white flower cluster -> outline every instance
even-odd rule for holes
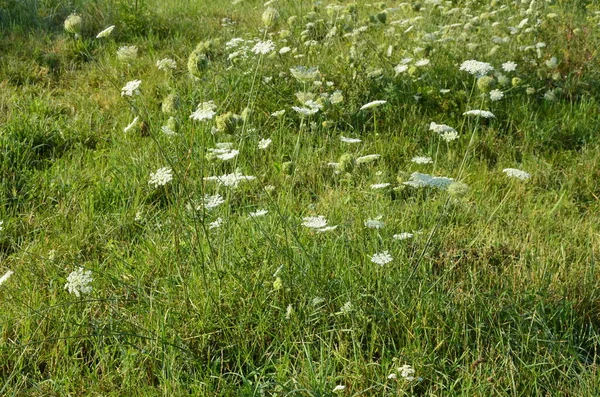
[[[392,261],[393,261],[393,257],[390,255],[388,251],[382,251],[384,252],[374,254],[371,259],[372,262],[381,266],[383,266]]]
[[[295,79],[302,83],[306,83],[315,81],[319,75],[319,71],[317,68],[313,67],[299,66],[290,69],[290,72]]]
[[[176,69],[177,65],[175,60],[168,58],[163,58],[165,59],[158,60],[156,63],[157,69],[165,71],[172,70]]]
[[[238,171],[229,174],[225,174],[221,176],[215,176],[205,177],[204,180],[209,181],[216,181],[221,185],[227,187],[232,187],[234,188],[238,186],[240,182],[245,181],[250,181],[255,179],[255,176],[247,176]]]
[[[489,63],[472,60],[467,60],[462,63],[460,67],[460,71],[465,71],[472,75],[479,77],[483,76],[495,69]]]
[[[136,59],[138,54],[138,47],[136,46],[121,46],[117,51],[117,59],[120,61],[124,62],[128,62],[132,61]]]
[[[93,287],[89,284],[93,281],[92,272],[88,270],[87,271],[80,267],[79,269],[74,271],[70,273],[67,279],[67,282],[64,288],[68,290],[69,293],[72,293],[79,297],[83,294],[91,293]]]
[[[454,180],[453,178],[443,177],[438,177],[427,174],[417,172],[413,172],[408,181],[402,183],[405,185],[417,188],[428,187],[432,187],[436,188],[440,190],[446,190],[447,188]]]
[[[474,109],[476,110],[470,110],[463,113],[464,116],[473,116],[485,118],[495,118],[495,115],[491,112],[484,110]]]
[[[210,120],[216,115],[215,111],[217,107],[212,100],[211,101],[205,102],[200,103],[197,108],[190,116],[190,118],[197,121],[201,121]]]
[[[111,25],[97,34],[96,38],[101,39],[99,38],[104,38],[110,36],[115,27],[115,25]]]
[[[416,156],[412,158],[411,161],[412,162],[416,164],[429,164],[433,163],[433,162],[432,158],[423,156]]]
[[[258,55],[266,55],[270,53],[276,49],[275,44],[272,40],[269,40],[265,41],[258,41],[252,49],[252,52]]]
[[[511,178],[515,178],[521,180],[526,180],[530,179],[531,175],[528,173],[524,171],[518,169],[510,168],[506,168],[502,170],[507,176]]]
[[[453,128],[447,125],[443,124],[437,124],[431,121],[429,129],[439,134],[442,139],[447,142],[451,142],[459,137],[458,132]]]
[[[216,143],[216,148],[210,148],[206,150],[215,155],[215,157],[223,161],[227,161],[237,157],[240,152],[236,149],[232,149],[232,144],[229,142]]]
[[[321,233],[337,229],[337,226],[328,226],[327,223],[328,222],[324,216],[320,215],[321,216],[314,216],[304,217],[302,225],[310,229],[314,229],[317,233]]]
[[[139,95],[140,91],[139,90],[142,80],[133,80],[133,81],[129,81],[121,90],[121,96],[128,96]]]
[[[158,169],[155,173],[150,173],[150,179],[148,183],[156,188],[160,186],[163,186],[170,182],[173,178],[172,172],[171,168],[167,167],[163,167]]]

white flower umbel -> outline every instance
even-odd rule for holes
[[[248,218],[256,218],[265,216],[268,212],[268,210],[262,209],[263,210],[258,210],[254,212],[250,212],[248,215]]]
[[[472,60],[467,60],[462,63],[460,67],[460,71],[465,71],[472,75],[479,77],[483,76],[490,72],[494,70],[494,69],[489,63]]]
[[[454,180],[453,178],[442,177],[438,177],[427,174],[417,172],[413,172],[408,181],[402,183],[405,185],[417,188],[428,187],[432,187],[436,188],[440,190],[446,190],[447,188]]]
[[[260,150],[264,150],[268,148],[271,144],[272,143],[272,139],[268,138],[264,139],[261,139],[258,143],[258,147]]]
[[[111,25],[97,34],[96,38],[101,39],[99,38],[104,38],[110,36],[115,27],[115,25]]]
[[[340,141],[346,143],[358,143],[362,142],[362,140],[358,138],[351,138],[343,136],[340,136]]]
[[[128,125],[122,130],[125,132],[129,132],[132,128],[136,126],[139,120],[139,116],[136,116],[129,125]]]
[[[372,155],[367,155],[356,158],[356,164],[363,164],[372,162],[380,158],[382,156],[379,154],[370,154]]]
[[[443,124],[438,124],[431,121],[429,129],[439,134],[442,139],[447,142],[451,142],[459,137],[458,132],[453,128],[447,125]]]
[[[139,95],[140,93],[139,88],[141,84],[142,80],[132,80],[134,81],[129,81],[121,90],[121,96],[128,96]]]
[[[411,382],[413,381],[417,378],[414,377],[415,371],[410,365],[406,364],[397,369],[398,371],[404,380]]]
[[[390,184],[392,183],[379,183],[377,184],[373,184],[369,187],[373,190],[385,189],[386,188],[392,185]]]
[[[463,113],[464,116],[472,116],[486,118],[495,118],[495,115],[491,112],[484,110],[474,109],[476,110],[470,110]]]
[[[337,226],[328,226],[326,218],[321,215],[319,216],[314,216],[304,217],[302,225],[310,229],[314,229],[317,233],[321,233],[337,229]]]
[[[216,115],[215,111],[217,107],[212,100],[211,101],[205,102],[200,103],[197,108],[190,116],[190,118],[197,121],[201,121],[210,120]]]
[[[254,53],[258,55],[266,55],[270,53],[275,50],[275,44],[272,40],[268,40],[266,41],[258,41],[252,49],[251,51]]]
[[[413,238],[414,234],[412,233],[406,232],[402,232],[404,233],[394,234],[392,238],[395,240],[406,240],[412,238]]]
[[[117,51],[117,58],[119,61],[126,62],[130,62],[136,59],[138,54],[138,47],[136,46],[121,46]]]
[[[374,100],[376,101],[372,101],[364,105],[360,108],[360,110],[364,110],[372,108],[375,108],[387,103],[387,101],[383,100]]]
[[[380,253],[375,253],[371,258],[372,262],[381,266],[383,266],[392,261],[393,261],[393,257],[390,255],[388,251],[384,251]]]
[[[1,285],[7,281],[14,273],[12,270],[8,270],[1,278],[0,276],[0,285]]]
[[[209,223],[208,226],[209,230],[211,229],[215,229],[221,227],[223,223],[223,219],[220,217],[214,221]]]
[[[273,117],[279,118],[280,117],[284,115],[285,114],[285,110],[280,110],[275,112],[274,112],[270,115]]]
[[[205,177],[204,180],[209,181],[216,181],[221,185],[227,187],[232,187],[234,188],[238,186],[240,182],[245,181],[250,181],[255,179],[255,176],[247,176],[238,171],[230,174],[226,174],[221,176],[215,176]]]
[[[384,227],[385,226],[385,222],[381,221],[382,216],[378,216],[377,218],[372,219],[368,219],[364,222],[364,226],[371,229],[380,229]]]
[[[295,79],[302,83],[312,82],[318,78],[319,72],[317,68],[313,67],[299,66],[290,69],[290,72]]]
[[[416,156],[412,158],[411,161],[412,162],[416,164],[429,164],[433,163],[433,162],[432,158],[423,156]]]
[[[173,178],[172,169],[168,167],[159,168],[156,172],[150,174],[150,179],[148,183],[156,188],[160,186],[163,186],[170,182]]]
[[[79,269],[74,271],[70,273],[67,279],[67,282],[64,288],[68,290],[68,292],[74,294],[79,298],[82,294],[86,294],[92,292],[92,287],[90,284],[93,280],[92,276],[92,272],[79,267]]]
[[[203,201],[203,205],[206,210],[211,210],[219,206],[225,202],[225,199],[219,194],[215,194],[217,195],[204,195]]]
[[[491,91],[490,92],[489,94],[491,102],[492,101],[498,101],[502,99],[504,97],[504,93],[500,90],[499,89],[495,89]]]
[[[530,179],[531,175],[528,173],[519,169],[511,168],[506,168],[502,170],[507,176],[511,178],[515,178],[521,180],[526,180]]]
[[[173,59],[167,58],[159,60],[156,63],[157,69],[165,71],[169,70],[173,70],[177,68],[176,62]]]
[[[334,393],[341,391],[344,391],[346,387],[347,386],[341,385],[337,385],[337,387],[336,385],[332,391]]]
[[[507,73],[515,71],[517,67],[517,65],[516,63],[512,61],[509,61],[502,64],[502,69]]]

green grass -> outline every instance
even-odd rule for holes
[[[504,1],[407,4],[388,3],[281,1],[272,4],[280,14],[275,25],[263,30],[263,2],[116,1],[0,1],[0,222],[0,275],[15,271],[0,287],[0,396],[240,395],[599,396],[600,280],[596,266],[599,253],[600,190],[598,18],[598,2],[537,2],[533,8]],[[495,103],[477,88],[476,78],[458,68],[469,58],[491,63],[496,86],[505,96]],[[236,37],[275,41],[275,53],[230,59],[226,43]],[[405,186],[413,171],[454,178],[470,187],[467,192]],[[319,112],[303,119],[291,106],[302,106],[295,93],[330,94],[340,89],[344,101],[334,105],[325,100]],[[80,267],[92,272],[91,292],[76,297],[64,288],[70,273]],[[204,178],[238,171],[257,178],[230,189]],[[197,78],[188,74],[188,56],[203,41],[208,62]],[[295,81],[289,70],[299,65],[318,68],[320,85]],[[337,229],[319,234],[302,225],[304,217],[323,215]],[[199,102],[215,102],[217,118],[204,122],[189,119]],[[456,128],[460,139],[446,143],[428,127],[433,122]],[[241,153],[230,161],[221,161],[208,151],[224,141]],[[156,188],[149,184],[150,175],[163,166],[173,169],[173,181]],[[64,32],[63,21],[74,11],[84,18],[79,37]],[[136,44],[139,56],[127,65],[116,58],[118,48]],[[241,116],[228,131],[211,131],[226,112]],[[220,193],[226,202],[210,210],[201,207],[203,196]],[[521,168],[532,176],[526,182],[506,176],[503,168]],[[121,96],[121,86],[141,79],[140,95]],[[495,119],[467,118],[462,113],[472,109],[490,110]],[[371,261],[372,254],[388,251],[394,260],[381,267]],[[169,114],[162,110],[167,95],[176,93],[180,105]],[[174,71],[159,71],[155,61],[169,57],[178,63]],[[406,363],[414,368],[416,380],[405,380],[397,369]],[[169,136],[160,131],[171,116],[177,135]],[[421,166],[410,161],[415,156],[430,156],[435,163]],[[117,25],[109,37],[96,40],[95,35],[109,25]],[[387,100],[380,108],[360,110],[361,106],[373,100]],[[364,222],[381,216],[382,229],[366,228]],[[406,57],[414,58],[403,73],[393,70]],[[374,153],[382,157],[360,165],[356,158]],[[502,72],[502,63],[516,61],[516,72]],[[273,139],[267,150],[256,148],[262,138]],[[361,143],[341,143],[340,136],[362,139]],[[392,236],[406,231],[415,235],[402,241]],[[249,212],[269,210],[265,217],[251,218]],[[127,132],[122,131],[137,115],[140,121]],[[376,183],[392,184],[378,191],[369,187]],[[419,59],[429,59],[429,65],[414,66]],[[282,118],[270,115],[285,108]],[[293,51],[278,54],[285,45]]]

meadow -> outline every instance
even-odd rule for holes
[[[0,0],[0,396],[600,396],[600,277],[596,266],[600,248],[600,61],[600,3],[596,1],[539,0],[445,1],[271,0]]]

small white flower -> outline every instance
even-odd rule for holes
[[[271,115],[272,117],[276,117],[277,118],[283,116],[285,114],[285,110],[280,110],[275,112],[274,111]]]
[[[217,107],[212,100],[211,101],[200,103],[197,108],[190,116],[190,118],[197,121],[201,121],[210,120],[216,115],[215,111]]]
[[[380,183],[376,184],[373,184],[369,187],[373,190],[383,189],[388,187],[392,184],[390,183]]]
[[[215,194],[217,195],[204,195],[203,201],[203,205],[206,210],[210,210],[215,208],[219,206],[225,202],[225,199],[219,194]]]
[[[284,47],[283,47],[279,50],[279,54],[283,55],[284,54],[285,54],[291,51],[291,48],[287,46]]]
[[[327,226],[327,221],[325,217],[321,215],[319,216],[313,216],[305,217],[304,216],[302,225],[308,228],[317,229],[319,229]]]
[[[363,164],[372,162],[380,158],[382,156],[378,154],[373,154],[369,155],[363,156],[356,158],[356,163],[359,164]]]
[[[399,64],[394,67],[394,70],[396,74],[397,75],[401,74],[405,72],[409,69],[408,65],[404,64]]]
[[[138,122],[139,120],[139,116],[136,116],[130,124],[125,127],[123,131],[126,132],[130,131]]]
[[[414,234],[412,233],[406,232],[402,232],[404,233],[395,234],[393,235],[393,239],[398,240],[406,240],[412,238],[413,238]]]
[[[422,59],[415,62],[415,66],[419,67],[426,66],[430,64],[430,60],[428,59]]]
[[[557,58],[556,57],[552,57],[552,58],[546,61],[545,63],[548,68],[556,68],[558,64]]]
[[[93,281],[92,272],[88,270],[87,271],[80,267],[79,269],[71,272],[67,278],[67,282],[64,288],[68,290],[69,293],[72,293],[79,297],[83,294],[91,293],[93,287],[89,284]]]
[[[163,126],[162,125],[161,130],[164,134],[168,136],[172,136],[176,135],[176,132],[172,130],[172,129],[167,126]]]
[[[350,313],[354,310],[353,303],[352,305],[351,301],[347,301],[340,309],[338,313],[336,314],[346,315]]]
[[[475,110],[470,110],[463,113],[464,116],[475,116],[485,118],[495,118],[495,115],[491,112],[483,110],[479,110],[477,109]]]
[[[168,70],[173,70],[177,67],[176,63],[173,59],[167,58],[165,58],[158,61],[157,61],[156,65],[159,70],[167,71]]]
[[[159,186],[163,186],[170,182],[173,178],[172,172],[171,168],[167,167],[163,167],[158,169],[155,173],[150,173],[150,179],[148,183],[156,188]]]
[[[506,168],[502,170],[508,177],[515,178],[521,180],[526,180],[530,179],[531,175],[528,173],[524,171],[518,169],[510,168]]]
[[[393,261],[393,257],[390,255],[388,251],[382,251],[384,252],[374,254],[371,259],[372,262],[381,266],[383,266],[392,261]]]
[[[275,44],[272,40],[268,40],[266,41],[260,41],[255,44],[251,51],[256,54],[259,55],[265,55],[270,53],[275,50]]]
[[[209,181],[215,181],[222,185],[227,187],[231,187],[236,188],[241,181],[250,181],[255,179],[255,176],[248,176],[244,175],[238,171],[230,174],[226,174],[221,176],[215,176],[205,177],[204,180]]]
[[[462,63],[460,67],[460,71],[465,71],[472,75],[479,77],[483,76],[490,72],[494,70],[494,69],[489,63],[472,60],[467,60]]]
[[[336,392],[345,390],[346,386],[342,385],[337,385],[337,387],[336,385],[332,391],[333,392],[335,393]]]
[[[415,188],[432,187],[436,188],[440,190],[446,190],[447,188],[454,180],[453,178],[441,177],[437,177],[427,174],[417,172],[413,172],[410,177],[408,181],[402,183],[405,185],[410,186]]]
[[[509,61],[502,64],[502,69],[506,72],[508,73],[509,72],[515,71],[517,67],[517,65],[516,63],[512,61]]]
[[[132,80],[134,81],[129,81],[121,90],[121,95],[124,96],[128,96],[139,95],[139,85],[140,87],[142,81],[140,80]]]
[[[387,379],[391,380],[395,380],[397,379],[397,375],[396,373],[392,373],[388,375]]]
[[[107,37],[111,34],[115,27],[115,25],[111,25],[97,34],[96,38],[103,38]]]
[[[215,155],[217,156],[215,157],[223,161],[227,161],[232,159],[238,156],[240,152],[238,151],[240,150],[232,149],[220,154]]]
[[[358,143],[362,142],[362,140],[358,138],[350,138],[342,136],[340,136],[340,141],[346,143]]]
[[[12,270],[8,270],[1,278],[0,276],[0,285],[1,285],[7,281],[14,273]]]
[[[359,110],[363,110],[373,108],[375,108],[387,103],[387,101],[383,100],[374,100],[376,101],[372,101],[362,106]]]
[[[430,122],[430,130],[435,132],[439,134],[442,139],[447,142],[450,142],[454,140],[458,139],[459,136],[457,131],[453,128],[447,125],[443,124],[437,124],[434,122]]]
[[[265,216],[268,212],[268,210],[267,210],[264,209],[253,212],[251,212],[248,214],[248,218],[256,218]]]
[[[117,51],[117,59],[123,62],[129,62],[136,59],[138,54],[138,47],[136,46],[121,46]]]
[[[499,89],[495,89],[491,91],[490,92],[489,94],[491,102],[492,101],[498,101],[502,99],[504,97],[504,93],[500,90]]]
[[[384,227],[385,223],[381,220],[382,216],[378,216],[377,218],[373,219],[368,219],[364,222],[364,226],[368,228],[375,229],[380,229]]]
[[[290,72],[294,78],[303,83],[311,82],[317,79],[319,75],[319,70],[315,67],[297,66],[288,70],[291,71]]]
[[[261,139],[258,143],[258,148],[262,150],[264,150],[268,148],[271,144],[272,143],[272,139],[268,138],[264,139]]]
[[[401,376],[407,381],[411,382],[415,380],[421,380],[421,378],[416,378],[414,377],[415,371],[410,365],[406,364],[397,369]]]
[[[412,158],[411,161],[412,162],[416,164],[429,164],[433,163],[433,162],[432,158],[423,156],[416,156]]]
[[[210,222],[208,226],[209,230],[211,229],[215,229],[221,227],[223,223],[223,219],[220,217],[215,220],[216,221]]]
[[[294,309],[292,304],[289,304],[286,309],[286,313],[285,317],[287,321],[288,320],[294,315]]]

